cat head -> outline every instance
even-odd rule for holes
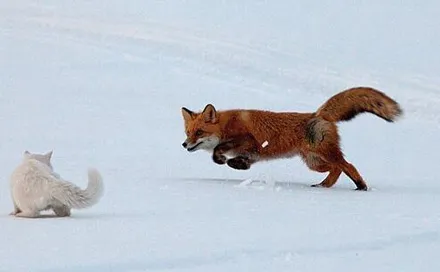
[[[44,154],[38,154],[30,153],[30,152],[26,150],[23,155],[25,159],[33,159],[38,161],[48,166],[53,170],[52,164],[51,163],[51,159],[53,152],[54,151],[50,151]]]

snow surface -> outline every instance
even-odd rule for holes
[[[438,1],[295,1],[205,0],[183,1],[0,1],[0,152],[2,183],[0,190],[0,271],[395,271],[440,271],[440,185],[438,174],[440,104],[440,22]],[[311,184],[321,181],[325,175],[309,171],[298,158],[256,164],[248,171],[238,171],[214,164],[207,152],[189,153],[180,146],[185,138],[180,110],[182,106],[198,111],[211,102],[218,108],[258,108],[280,111],[314,111],[330,96],[341,90],[358,85],[374,86],[395,98],[406,111],[400,122],[390,124],[372,115],[363,115],[348,123],[340,123],[343,148],[348,160],[355,164],[371,188],[368,192],[353,192],[354,185],[345,175],[332,189],[310,188]],[[87,166],[97,167],[103,175],[106,187],[105,195],[99,204],[88,210],[74,210],[71,218],[19,219],[7,215],[13,209],[8,185],[10,174],[26,149],[36,153],[54,150],[53,164],[58,174],[85,187]],[[247,180],[258,181],[246,186],[237,186]]]

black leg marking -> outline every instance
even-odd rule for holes
[[[218,164],[222,165],[226,163],[227,158],[225,156],[216,154],[214,152],[212,159],[213,157],[213,161]]]
[[[249,158],[258,154],[258,149],[256,141],[252,135],[248,134],[244,135],[240,135],[219,144],[215,147],[213,153],[212,157],[214,162],[218,164],[223,164],[227,163],[231,167],[235,169],[245,170],[250,168],[251,162]],[[231,152],[231,156],[238,156],[228,161],[224,154]]]
[[[252,163],[249,158],[243,156],[239,156],[228,160],[227,163],[228,166],[234,169],[241,170],[249,170]]]
[[[212,157],[214,162],[218,164],[225,164],[227,159],[223,154],[236,147],[233,142],[225,142],[218,145],[214,148],[213,155]]]
[[[366,183],[360,182],[356,182],[356,184],[357,188],[354,190],[361,191],[368,191],[368,189],[367,185],[364,184]]]

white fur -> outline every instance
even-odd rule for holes
[[[187,149],[189,152],[193,152],[202,149],[207,151],[211,151],[220,143],[220,139],[216,136],[212,135],[211,136],[200,138],[193,144],[188,144]],[[196,146],[198,146],[194,149],[191,149]]]
[[[229,151],[223,154],[223,157],[224,155],[227,159],[231,159],[237,157],[237,154],[233,151]]]
[[[22,162],[13,172],[10,179],[10,186],[14,207],[14,211],[10,214],[20,217],[39,217],[41,211],[52,209],[57,216],[70,216],[70,211],[72,208],[77,209],[87,208],[97,203],[103,194],[103,187],[102,178],[96,169],[89,169],[88,176],[88,187],[84,190],[72,183],[61,179],[59,175],[53,171],[50,161],[53,152],[42,155],[36,154],[32,154],[27,151],[24,154]]]

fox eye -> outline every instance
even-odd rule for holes
[[[195,136],[201,136],[203,133],[203,131],[199,129],[199,130],[196,131]]]

